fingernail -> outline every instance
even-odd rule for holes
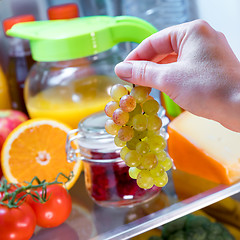
[[[121,78],[131,78],[132,76],[132,63],[130,62],[122,62],[118,64],[117,64],[115,68],[115,71],[117,75]]]

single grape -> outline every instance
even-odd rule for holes
[[[133,179],[137,179],[138,173],[142,171],[141,170],[135,167],[130,167],[129,170],[129,176]]]
[[[149,152],[150,148],[148,144],[146,142],[140,141],[136,146],[136,150],[139,154],[143,155]]]
[[[166,172],[164,172],[162,176],[158,177],[154,177],[154,184],[158,187],[163,187],[167,184],[168,180],[168,176]]]
[[[150,150],[154,153],[157,153],[155,154],[159,153],[159,151],[163,150],[162,145],[161,143],[155,142],[148,142],[149,146],[150,146]]]
[[[149,90],[148,88],[141,86],[137,86],[133,88],[130,94],[131,95],[135,98],[137,103],[141,103],[145,101],[147,99]]]
[[[118,132],[118,135],[119,139],[125,142],[129,141],[133,138],[134,134],[134,132],[133,128],[132,128],[128,126],[124,126],[120,128]]]
[[[119,108],[119,104],[118,103],[114,101],[111,101],[107,103],[104,110],[106,114],[108,117],[112,117],[113,116],[113,112],[117,109]]]
[[[127,166],[131,167],[135,167],[139,165],[140,163],[141,165],[141,155],[134,150],[130,150],[125,156],[124,160]]]
[[[156,154],[162,150],[166,147],[166,143],[165,139],[161,136],[159,135],[155,135],[157,136],[153,136],[146,139],[146,141],[149,145],[150,146],[150,150],[154,153],[156,153]]]
[[[126,144],[126,142],[121,140],[121,138],[120,140],[117,134],[114,138],[114,142],[116,146],[120,147],[124,147]]]
[[[138,131],[134,129],[134,137],[139,139],[143,139],[147,136],[148,132],[148,130],[140,131]]]
[[[126,155],[126,154],[131,150],[127,148],[129,147],[125,146],[121,149],[120,154],[120,156],[122,160],[124,160]]]
[[[164,150],[160,150],[157,154],[156,152],[156,155],[158,159],[158,161],[164,161],[166,159],[167,155],[165,151]]]
[[[124,95],[121,99],[119,103],[121,109],[126,112],[130,112],[134,110],[136,106],[136,101],[134,97],[130,95]]]
[[[112,118],[115,123],[120,126],[122,126],[126,124],[128,122],[129,118],[129,113],[123,111],[123,110],[119,108],[115,110],[113,114],[113,117]]]
[[[132,122],[133,120],[133,128],[138,131],[142,131],[146,130],[147,126],[147,117],[145,115],[141,114],[138,114],[134,116]]]
[[[157,114],[157,113],[159,109],[159,104],[156,100],[152,99],[148,99],[150,100],[145,101],[142,106],[143,111],[148,115],[153,115]]]
[[[152,131],[148,130],[147,135],[148,138],[161,134],[160,133],[159,129],[158,131],[154,131],[150,130]]]
[[[149,171],[147,170],[143,170],[139,172],[137,178],[137,185],[141,188],[145,189],[149,189],[153,186],[154,182],[154,180]]]
[[[132,140],[126,142],[126,145],[129,149],[134,150],[136,149],[136,145],[140,142],[140,140],[134,137],[131,139]]]
[[[115,122],[111,119],[108,119],[105,124],[105,128],[106,132],[112,135],[117,135],[120,128],[121,127],[114,123]]]
[[[150,115],[147,120],[147,127],[149,131],[157,131],[161,128],[162,124],[162,120],[156,115]]]
[[[161,144],[163,150],[166,146],[166,140],[160,135],[155,135],[157,136],[153,136],[151,139],[151,141],[156,142],[160,144]]]
[[[121,84],[117,84],[113,86],[112,87],[110,93],[111,97],[116,101],[119,102],[122,96],[126,95],[128,94],[128,90],[122,85]]]
[[[150,172],[153,178],[160,177],[165,173],[165,170],[163,166],[159,163],[158,163],[156,167],[150,170]]]
[[[167,171],[171,169],[173,164],[171,159],[170,159],[168,156],[165,160],[160,162],[160,164],[164,167],[165,171]]]
[[[134,110],[130,112],[129,113],[130,118],[131,118],[136,115],[138,114],[142,114],[142,108],[140,104],[136,104],[136,106]]]
[[[149,170],[153,169],[157,166],[158,162],[156,155],[150,152],[147,153],[140,158],[142,158],[141,163],[141,169]]]

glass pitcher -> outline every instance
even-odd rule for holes
[[[107,102],[110,102],[110,90],[111,86],[117,83],[127,84],[115,76],[114,71],[114,67],[121,59],[117,46],[118,43],[127,41],[140,43],[144,39],[156,31],[154,27],[145,21],[135,17],[131,17],[123,16],[119,17],[99,16],[94,16],[67,20],[45,21],[15,25],[12,29],[7,32],[8,35],[23,38],[30,40],[30,44],[33,57],[37,62],[30,72],[27,79],[25,87],[25,99],[28,112],[31,118],[42,117],[47,117],[59,120],[68,124],[76,129],[80,120],[93,113],[103,110]]]

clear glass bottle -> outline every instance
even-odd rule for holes
[[[131,0],[123,0],[123,14],[133,16],[140,17],[144,19],[152,24],[159,30],[167,27],[185,22],[189,20],[188,0],[143,0],[139,1]]]
[[[9,58],[8,60],[7,79],[9,87],[9,91],[10,95],[12,108],[23,112],[27,114],[27,111],[24,99],[24,87],[26,78],[32,66],[36,62],[32,58],[29,43],[29,41],[27,40],[14,37],[8,37],[9,50],[8,51]],[[21,16],[12,17],[4,20],[3,22],[4,32],[12,28],[12,26],[18,23],[28,22],[35,21],[34,15],[19,15]]]
[[[82,160],[84,164],[85,182],[88,193],[93,200],[93,201],[102,206],[109,207],[123,207],[136,205],[147,201],[158,195],[158,194],[162,189],[155,186],[150,189],[142,189],[136,184],[136,180],[129,177],[128,169],[130,169],[119,156],[120,148],[115,146],[113,136],[105,132],[105,123],[108,118],[103,111],[99,113],[94,114],[84,119],[79,123],[78,128],[70,132],[69,131],[66,147],[68,161],[75,161]],[[160,115],[165,127],[168,122],[166,117],[165,117],[163,108],[161,108]],[[167,139],[167,134],[162,127],[162,135]],[[75,142],[75,147],[73,147],[73,142]]]

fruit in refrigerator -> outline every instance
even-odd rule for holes
[[[167,154],[164,150],[166,147],[166,140],[159,134],[162,123],[161,118],[157,115],[159,108],[159,103],[150,96],[151,88],[140,86],[135,86],[132,88],[128,88],[120,84],[115,84],[111,90],[111,97],[114,99],[106,105],[105,110],[106,115],[111,118],[106,121],[105,128],[109,134],[115,135],[114,140],[116,146],[121,147],[120,156],[129,168],[129,176],[136,180],[139,187],[146,189],[150,189],[155,185],[159,187],[165,186],[168,180],[166,172],[173,166],[170,158],[167,158]],[[160,171],[159,176],[154,172],[150,171],[156,169]]]
[[[15,110],[0,110],[0,151],[1,153],[2,146],[5,140],[11,131],[21,123],[27,120],[28,118],[25,114],[19,111]],[[2,177],[2,173],[1,166],[0,167],[0,178]],[[1,154],[0,156],[0,161],[1,159]]]
[[[68,176],[73,173],[72,179],[66,183],[66,188],[70,189],[74,184],[78,178],[82,169],[82,165],[81,160],[70,164],[67,160],[67,156],[65,151],[65,147],[67,135],[71,128],[64,124],[55,120],[47,119],[31,119],[21,124],[10,133],[5,142],[2,149],[2,156],[1,163],[4,176],[9,182],[22,184],[26,181],[30,181],[36,175],[40,180],[53,181],[60,172]],[[61,176],[58,181],[65,182],[65,178]]]
[[[21,123],[27,120],[28,118],[25,114],[19,111],[15,110],[0,110],[0,150],[5,140],[11,131]]]

